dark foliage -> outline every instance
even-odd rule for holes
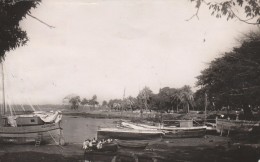
[[[202,88],[196,93],[197,95],[196,99],[200,99],[199,94],[208,93],[208,98],[211,103],[215,103],[217,107],[225,106],[229,105],[235,107],[245,108],[249,105],[257,108],[260,104],[260,32],[257,33],[251,33],[245,36],[246,37],[243,41],[240,47],[234,48],[231,52],[225,53],[222,57],[218,58],[211,62],[208,68],[202,71],[200,76],[198,76],[198,80],[197,85]]]
[[[30,9],[35,8],[39,4],[40,0],[21,1],[11,0],[1,0],[0,3],[0,56],[1,60],[5,58],[5,54],[9,51],[26,44],[26,42],[30,39],[28,39],[26,31],[22,30],[19,24],[19,23],[22,19],[26,17],[26,14],[30,13]]]
[[[198,16],[200,7],[205,4],[211,12],[211,16],[216,16],[216,18],[226,17],[228,19],[226,20],[234,19],[234,18],[246,23],[255,25],[259,25],[260,23],[260,1],[258,0],[226,0],[222,1],[214,0],[206,0],[208,1],[202,0],[190,0],[190,1],[195,3],[195,7],[197,8],[197,12],[190,18],[192,18],[195,16],[199,17]]]

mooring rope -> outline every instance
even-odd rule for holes
[[[50,132],[49,130],[48,132],[50,136],[51,136],[53,140],[56,144],[57,145],[61,147],[63,150],[64,148],[58,143],[60,142],[57,142]]]

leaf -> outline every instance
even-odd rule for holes
[[[201,0],[197,0],[196,8],[199,8],[201,5]]]
[[[247,5],[246,7],[245,5],[245,12],[251,12],[251,8]]]
[[[237,0],[238,4],[242,7],[243,3],[243,0]]]
[[[257,21],[258,24],[260,24],[260,18],[258,18]]]

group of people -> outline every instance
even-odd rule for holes
[[[114,140],[110,139],[104,140],[106,139],[99,140],[99,141],[94,138],[92,140],[88,139],[86,139],[83,143],[83,147],[82,147],[85,151],[90,150],[88,151],[94,150],[98,150],[103,148],[103,144],[108,143],[110,143]]]

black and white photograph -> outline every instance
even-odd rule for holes
[[[260,0],[0,0],[0,162],[260,162]]]

